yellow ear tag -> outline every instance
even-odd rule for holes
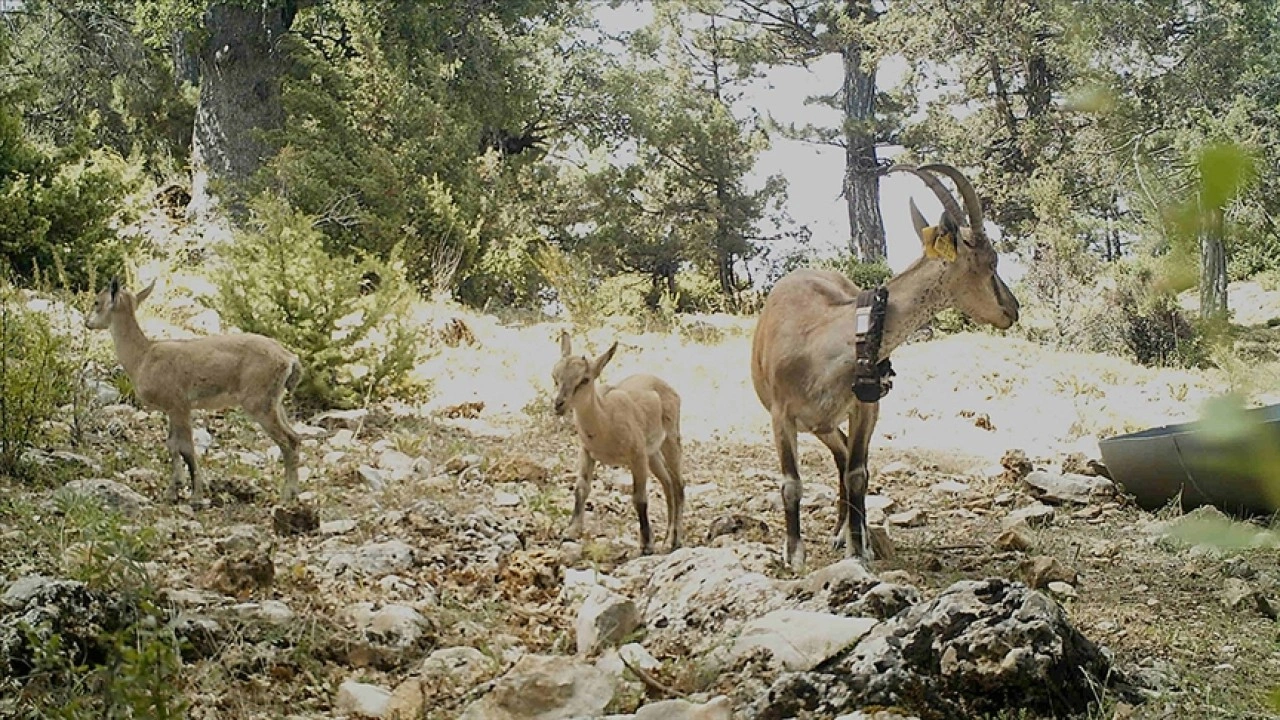
[[[924,240],[924,255],[928,258],[939,258],[949,261],[954,261],[957,256],[954,238],[951,234],[940,233],[938,227],[931,226],[923,229],[922,233]]]

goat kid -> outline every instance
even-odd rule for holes
[[[553,408],[559,417],[572,410],[581,445],[579,455],[574,511],[565,536],[577,538],[582,532],[586,504],[597,462],[630,469],[633,481],[632,499],[639,521],[642,553],[653,553],[647,496],[647,480],[650,472],[659,479],[666,499],[668,524],[666,535],[667,550],[674,550],[681,545],[683,533],[684,488],[681,469],[682,453],[679,425],[681,400],[675,390],[659,378],[645,374],[631,375],[616,385],[597,388],[596,381],[617,350],[617,342],[595,360],[572,354],[569,333],[560,335],[561,356],[551,373],[557,389]]]
[[[169,418],[168,449],[173,470],[166,498],[176,502],[184,463],[191,479],[191,503],[201,503],[204,491],[198,470],[191,421],[192,409],[217,410],[240,406],[260,424],[281,449],[286,472],[282,500],[291,501],[297,493],[299,438],[287,418],[282,404],[284,395],[296,386],[303,370],[299,359],[276,341],[260,335],[245,333],[179,340],[149,340],[140,328],[135,310],[154,290],[154,281],[135,296],[113,279],[109,287],[100,293],[84,322],[89,329],[110,329],[117,357],[134,386],[136,395],[144,405],[164,412]]]
[[[805,558],[799,512],[802,487],[797,465],[797,431],[804,430],[818,437],[833,455],[839,478],[838,521],[833,544],[845,547],[845,555],[874,559],[866,534],[865,497],[869,479],[868,450],[878,417],[879,403],[861,403],[854,394],[857,325],[856,302],[860,289],[841,273],[803,268],[790,273],[777,282],[765,302],[753,338],[751,365],[753,384],[760,401],[771,414],[774,441],[784,477],[782,488],[786,534],[784,561],[795,570],[803,570]],[[888,304],[878,360],[884,358],[942,309],[952,306],[976,321],[1006,330],[1018,319],[1019,304],[997,273],[997,254],[984,232],[981,204],[970,182],[954,167],[938,164],[921,167],[895,166],[888,171],[909,171],[922,179],[946,208],[940,224],[931,227],[911,201],[912,221],[924,249],[923,257],[887,282]],[[967,215],[933,172],[950,177],[964,199]],[[838,425],[847,420],[847,435]]]

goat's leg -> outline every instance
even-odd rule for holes
[[[802,485],[798,470],[797,455],[797,431],[795,421],[775,411],[772,418],[772,426],[776,447],[784,477],[781,490],[786,528],[786,538],[784,552],[784,562],[796,572],[802,572],[805,564],[805,553],[800,531],[800,504],[802,493]]]
[[[832,549],[840,549],[846,545],[844,533],[848,515],[848,505],[846,487],[844,481],[844,477],[848,469],[848,438],[838,427],[827,433],[814,433],[831,452],[837,469],[837,486],[838,490],[837,513],[837,524],[832,536]]]
[[[181,453],[181,442],[179,438],[178,423],[170,417],[166,445],[170,460],[171,468],[170,481],[164,497],[167,502],[174,503],[178,501],[184,468],[184,462]]]
[[[679,436],[668,435],[662,446],[661,451],[664,467],[670,478],[670,483],[667,497],[668,513],[668,538],[670,549],[674,550],[683,544],[683,514],[685,501],[682,468],[682,448]]]
[[[651,471],[658,479],[662,487],[667,511],[667,529],[665,537],[665,541],[668,551],[673,551],[679,546],[681,534],[678,502],[682,502],[682,490],[676,487],[674,477],[664,457],[662,449],[649,455],[649,467]]]
[[[590,492],[596,461],[584,448],[580,448],[577,478],[574,496],[574,508],[570,523],[564,534],[566,538],[576,539],[581,536],[584,523],[585,506]]]
[[[184,461],[190,477],[191,487],[190,501],[192,505],[200,504],[203,500],[204,489],[199,473],[192,429],[189,416],[175,422],[175,431],[177,451],[182,461]],[[180,473],[180,469],[175,462],[175,476]]]
[[[298,451],[301,441],[286,417],[281,403],[278,399],[270,407],[252,412],[254,418],[281,450],[284,467],[284,482],[281,496],[282,502],[290,502],[296,497],[298,486]]]
[[[861,557],[867,560],[875,559],[867,533],[865,499],[869,481],[869,471],[867,463],[871,438],[878,418],[879,406],[874,404],[861,404],[849,417],[848,454],[848,467],[842,479],[846,495],[848,521],[845,528],[846,542],[845,557]]]
[[[632,480],[632,501],[639,523],[641,553],[646,555],[653,554],[654,550],[648,513],[647,482],[650,466],[647,455],[642,455],[631,463]]]

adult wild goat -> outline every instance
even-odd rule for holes
[[[180,340],[151,340],[145,336],[138,323],[135,310],[154,290],[154,281],[135,296],[113,279],[109,287],[100,293],[84,322],[89,329],[110,329],[117,357],[134,386],[136,395],[144,405],[165,412],[169,420],[168,448],[172,469],[167,498],[176,502],[184,461],[191,480],[191,503],[200,503],[203,498],[203,486],[199,476],[191,423],[192,409],[215,410],[239,406],[256,420],[281,449],[286,472],[282,498],[290,501],[297,493],[299,440],[285,414],[282,403],[285,392],[294,389],[302,373],[300,360],[276,341],[260,335],[244,333]]]
[[[833,542],[844,546],[846,556],[874,557],[866,533],[865,498],[869,477],[867,464],[869,445],[879,415],[878,393],[865,402],[855,396],[854,387],[912,333],[927,323],[941,310],[952,306],[974,320],[1006,330],[1018,319],[1019,303],[997,273],[997,254],[984,231],[981,203],[971,184],[956,168],[938,163],[922,167],[896,166],[887,170],[911,172],[921,178],[944,205],[941,223],[930,227],[912,200],[910,207],[914,227],[925,249],[924,256],[886,283],[887,301],[882,307],[883,326],[870,332],[881,340],[876,356],[859,358],[857,337],[868,337],[868,316],[859,307],[860,289],[846,277],[834,271],[803,269],[790,272],[775,285],[765,302],[754,334],[751,364],[753,384],[760,400],[771,415],[773,436],[784,476],[782,490],[786,534],[784,561],[795,570],[803,569],[805,557],[799,515],[802,487],[797,465],[797,432],[802,429],[816,435],[832,453],[839,475],[838,522]],[[952,178],[963,200],[966,214],[934,173]],[[838,425],[847,418],[847,436]]]
[[[596,380],[617,349],[617,342],[595,360],[572,354],[570,338],[566,331],[560,335],[561,355],[552,372],[557,388],[553,407],[558,416],[572,409],[581,445],[579,457],[574,509],[566,536],[578,537],[583,529],[585,507],[597,462],[628,468],[632,475],[632,499],[639,521],[642,553],[654,552],[647,509],[647,479],[651,471],[662,485],[668,511],[666,541],[668,550],[674,550],[681,545],[684,495],[680,430],[680,399],[675,390],[659,378],[644,374],[630,375],[614,386],[597,389]]]

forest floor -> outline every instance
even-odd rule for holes
[[[637,528],[623,471],[601,467],[591,495],[584,539],[568,546],[559,538],[570,514],[577,443],[571,420],[551,413],[551,372],[563,323],[514,323],[447,304],[431,304],[421,314],[436,326],[457,317],[472,331],[474,342],[443,346],[416,371],[434,383],[429,401],[419,405],[381,405],[353,423],[298,417],[312,431],[303,448],[304,488],[322,521],[354,521],[325,533],[271,538],[272,510],[281,469],[268,440],[238,412],[204,414],[203,464],[216,499],[206,508],[159,504],[167,472],[162,415],[114,410],[87,417],[84,444],[68,449],[101,466],[95,476],[118,479],[152,500],[127,526],[154,528],[147,570],[159,588],[211,590],[222,540],[250,525],[273,545],[275,576],[269,587],[241,590],[235,600],[282,600],[295,614],[291,628],[267,642],[224,632],[214,649],[185,669],[182,688],[193,718],[331,717],[339,683],[354,677],[391,689],[412,672],[405,663],[364,663],[342,653],[351,631],[344,620],[354,602],[406,603],[428,616],[431,647],[472,646],[494,659],[493,677],[519,652],[574,653],[574,606],[559,599],[558,579],[571,567],[610,571],[638,555]],[[1145,512],[1122,499],[1081,507],[1062,506],[1026,550],[1000,550],[994,544],[1010,511],[1030,499],[999,463],[1009,451],[1020,450],[1038,467],[1057,471],[1071,455],[1098,459],[1098,438],[1195,418],[1206,400],[1235,388],[1259,403],[1280,402],[1277,363],[1254,364],[1247,371],[1151,369],[1114,357],[1053,350],[1011,337],[971,333],[906,344],[895,354],[896,386],[884,400],[871,452],[871,492],[893,502],[886,512],[921,511],[913,527],[890,527],[896,558],[871,563],[873,573],[895,570],[927,598],[960,578],[1023,577],[1022,562],[1031,555],[1052,556],[1078,573],[1071,597],[1058,597],[1083,635],[1110,649],[1118,665],[1160,678],[1161,694],[1132,710],[1104,696],[1098,718],[1269,717],[1265,700],[1280,675],[1280,643],[1275,620],[1249,608],[1228,609],[1219,596],[1228,578],[1240,578],[1271,598],[1280,593],[1280,542],[1228,549],[1174,541],[1164,531],[1178,511]],[[609,383],[641,370],[666,378],[683,397],[687,545],[703,544],[713,523],[739,514],[738,533],[715,543],[755,541],[780,550],[782,517],[768,417],[751,390],[748,365],[752,319],[710,316],[680,319],[676,327],[644,332],[621,321],[574,335],[575,350],[600,352],[616,339],[621,346],[602,379]],[[76,532],[50,530],[49,490],[0,485],[5,507],[26,509],[0,521],[0,576],[6,583],[29,573],[66,574],[76,561]],[[489,575],[451,558],[464,541],[414,536],[414,504],[431,499],[459,517],[482,510],[520,531],[521,548]],[[827,541],[835,522],[835,477],[828,452],[815,438],[801,436],[801,470],[806,483],[802,522],[812,571],[840,558]],[[423,561],[383,582],[324,572],[335,548],[397,538],[407,539]],[[698,657],[661,656],[656,675],[684,693],[723,690],[697,670]],[[426,717],[456,717],[471,688],[440,688]],[[667,523],[659,486],[650,484],[651,510],[657,538]],[[610,710],[632,713],[641,698],[621,695]],[[782,579],[792,575],[775,560],[767,573]],[[156,303],[164,309],[163,282]]]

